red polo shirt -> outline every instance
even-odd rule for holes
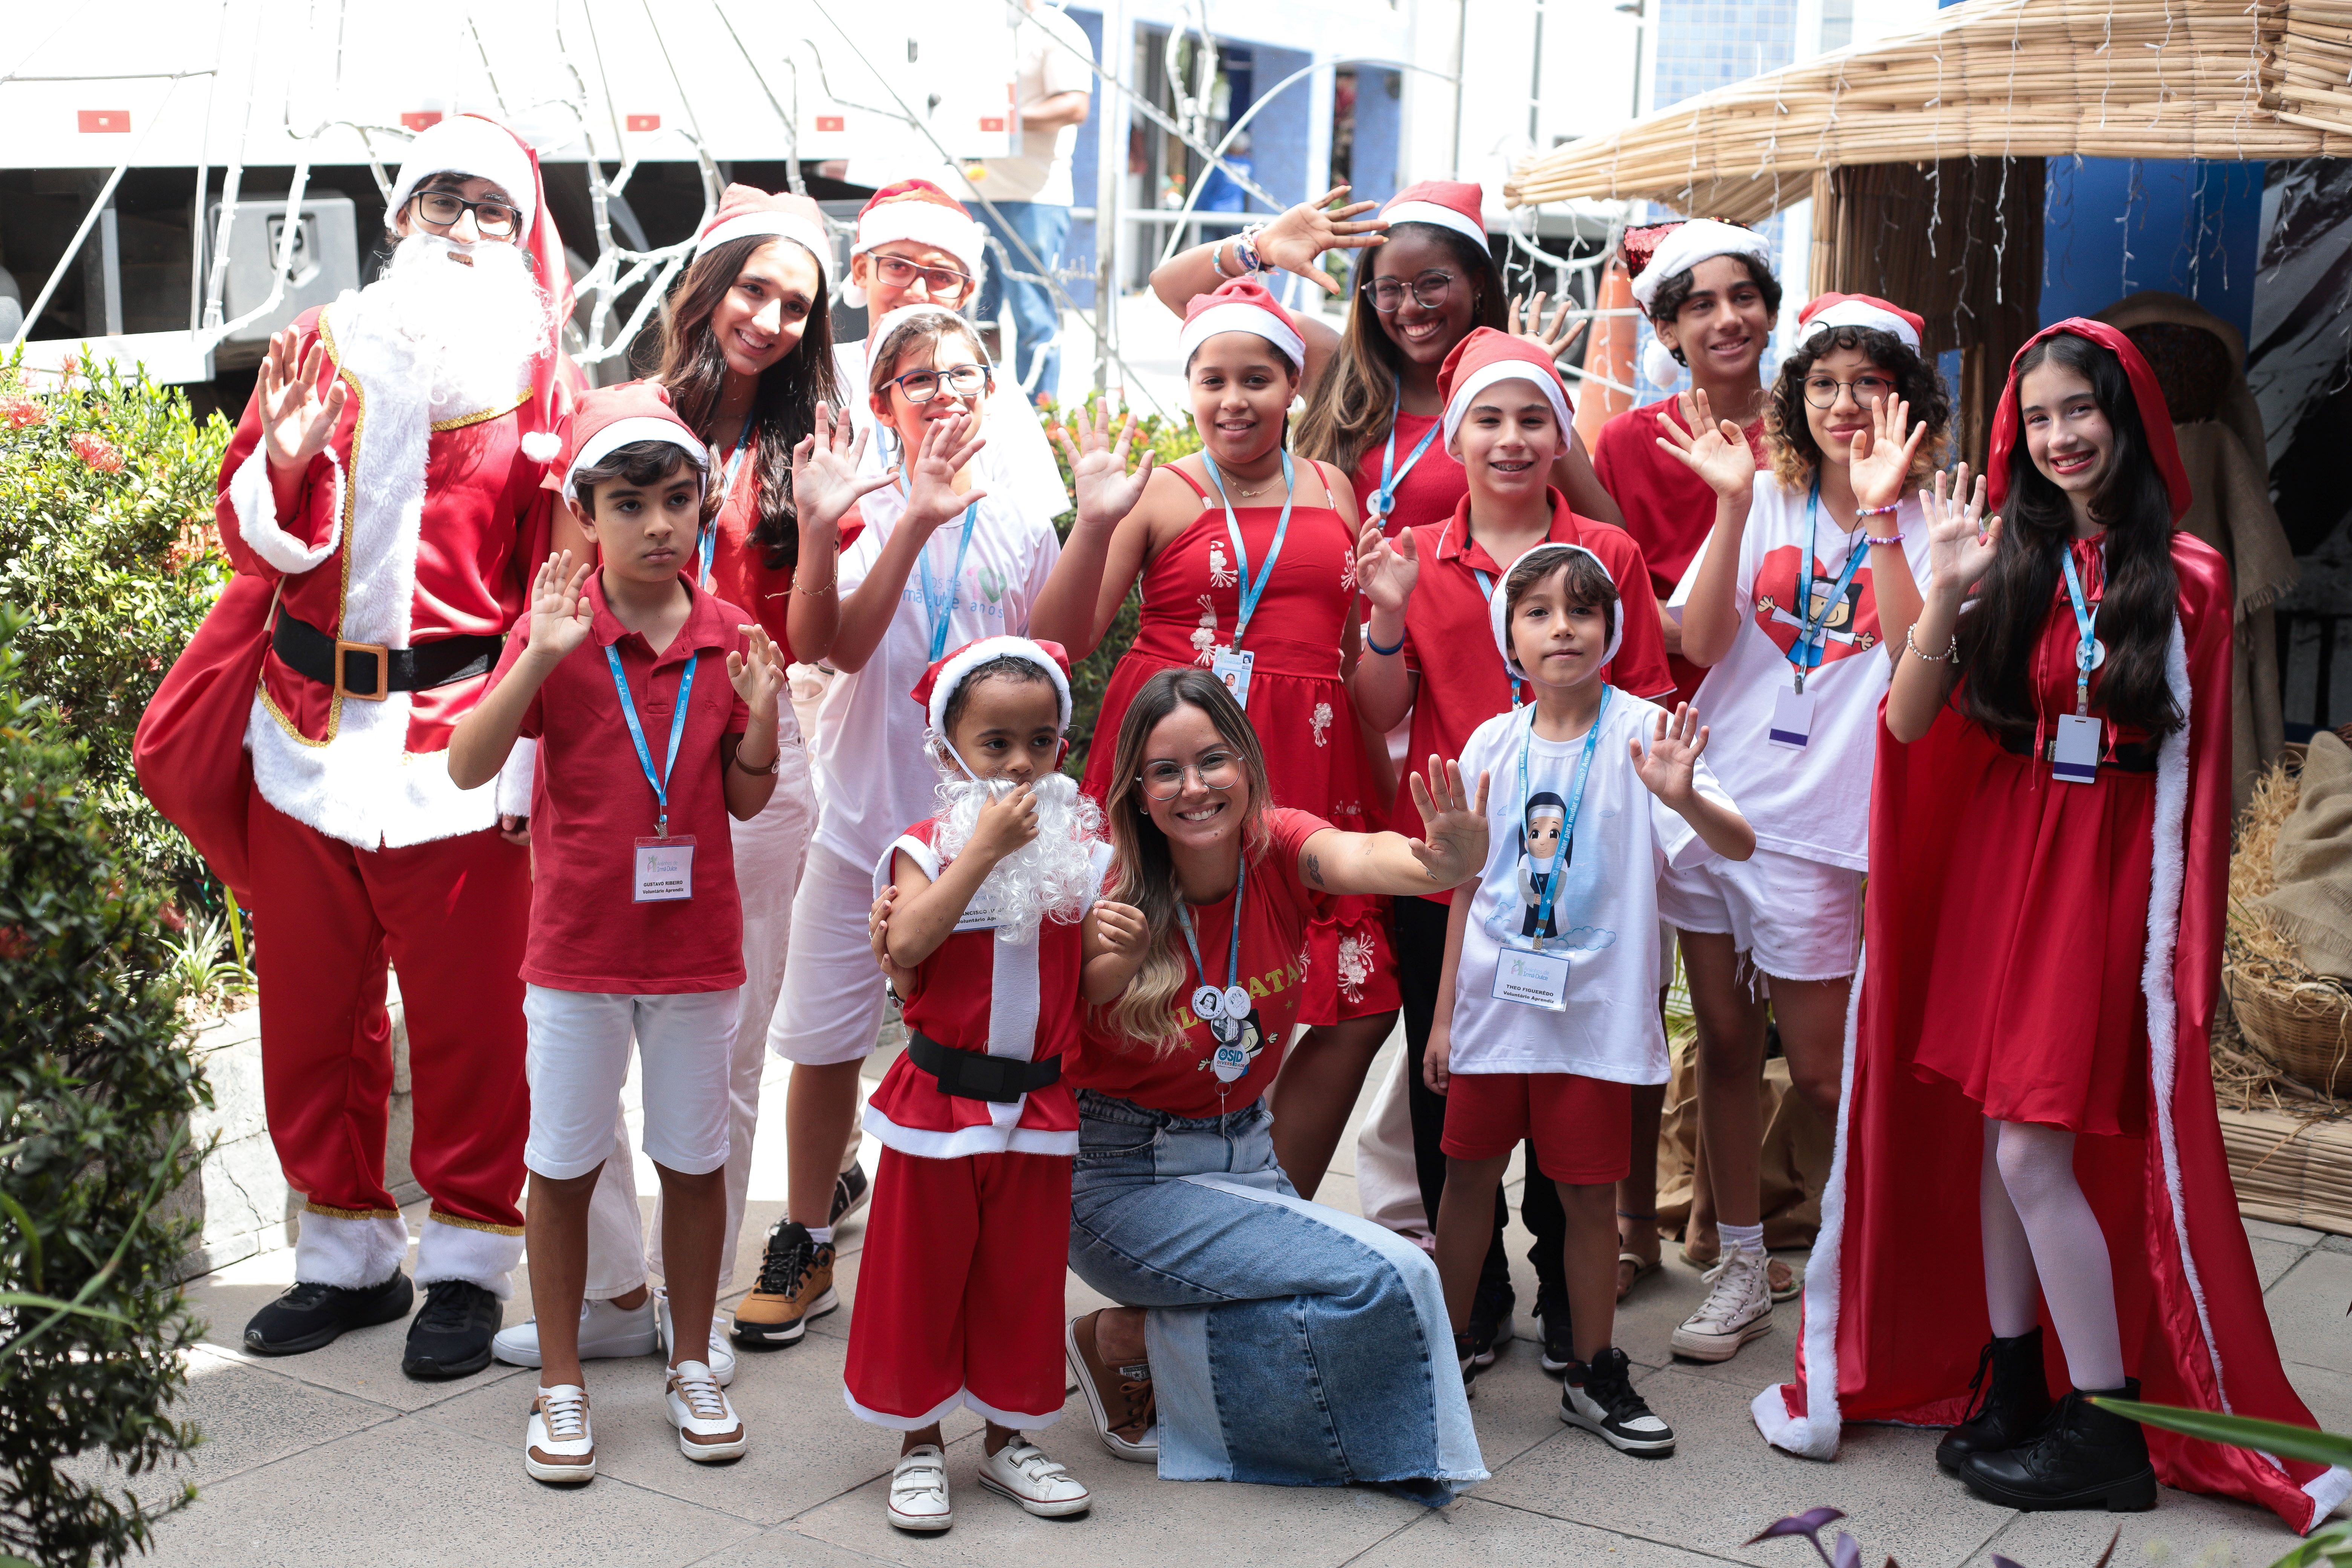
[[[731,859],[730,819],[725,805],[723,738],[745,732],[751,713],[728,678],[726,655],[745,647],[746,610],[687,586],[692,602],[685,626],[657,656],[643,635],[625,629],[608,607],[599,573],[586,585],[594,617],[589,637],[551,671],[524,713],[520,733],[541,741],[531,817],[534,868],[530,919],[521,977],[529,984],[570,991],[646,994],[720,991],[742,984],[741,913]],[[616,649],[656,773],[667,758],[676,700],[689,658],[696,661],[691,703],[668,784],[668,834],[696,838],[689,900],[635,901],[635,840],[656,833],[657,803],[627,730],[605,649]],[[495,689],[529,646],[527,616],[513,627],[490,681]]]
[[[1404,660],[1421,679],[1413,706],[1410,759],[1413,768],[1424,767],[1432,752],[1454,760],[1479,724],[1512,707],[1510,677],[1495,642],[1487,595],[1476,577],[1482,571],[1498,593],[1506,572],[1470,534],[1466,495],[1447,521],[1414,529],[1421,570],[1405,612]],[[1581,545],[1601,560],[1618,588],[1623,635],[1615,657],[1601,673],[1607,682],[1637,696],[1656,700],[1674,690],[1643,553],[1624,529],[1575,515],[1558,489],[1552,489],[1553,517],[1547,542]],[[1423,826],[1408,788],[1399,787],[1390,825],[1397,831],[1419,838]]]

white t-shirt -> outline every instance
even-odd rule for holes
[[[931,622],[924,599],[920,570],[910,568],[896,614],[873,654],[859,671],[844,671],[831,682],[817,710],[814,747],[819,816],[814,841],[868,868],[909,824],[925,820],[936,812],[937,771],[922,748],[927,716],[909,695],[930,664]],[[953,579],[943,652],[985,637],[1024,634],[1031,609],[1058,556],[1059,543],[1049,523],[992,497],[981,501],[963,569]],[[859,503],[866,527],[839,557],[838,592],[845,602],[873,569],[903,513],[905,499],[894,486],[871,494]],[[933,532],[923,552],[936,591],[948,591],[961,537],[961,513]]]
[[[1819,666],[1808,671],[1805,692],[1811,701],[1808,743],[1798,750],[1769,740],[1779,694],[1794,690],[1794,668],[1789,657],[1802,629],[1797,614],[1801,561],[1810,539],[1808,490],[1790,490],[1759,474],[1742,537],[1734,598],[1740,623],[1728,653],[1703,679],[1693,701],[1712,737],[1706,759],[1736,798],[1763,848],[1854,870],[1867,870],[1868,815],[1879,709],[1893,672],[1881,638],[1872,566],[1866,553],[1840,605],[1824,620]],[[1866,530],[1845,531],[1825,511],[1822,512],[1813,570],[1815,605],[1826,598]],[[1896,514],[1868,519],[1869,531],[1899,527],[1913,577],[1923,586],[1927,577],[1927,528],[1916,495],[1905,495]],[[1706,558],[1711,532],[1668,602],[1678,621]]]
[[[980,485],[994,499],[1010,500],[1023,513],[1050,521],[1075,507],[1037,410],[1027,403],[1017,384],[1000,371],[993,392],[983,403],[982,432],[987,443],[975,461]],[[859,471],[871,474],[883,472],[892,460],[895,439],[875,430],[876,422],[868,398],[867,339],[835,344],[836,373],[855,430],[870,433]]]
[[[1093,48],[1082,27],[1050,4],[1041,4],[1018,25],[1014,38],[1016,112],[1065,91],[1093,92]],[[1079,127],[1068,124],[1051,131],[1036,131],[1017,126],[1017,152],[1008,156],[982,161],[967,179],[967,188],[997,202],[1032,202],[1067,207],[1074,202],[1071,163]]]
[[[1657,1007],[1659,951],[1658,880],[1669,867],[1683,870],[1715,858],[1688,822],[1649,793],[1630,761],[1629,740],[1648,741],[1661,708],[1612,688],[1575,825],[1562,844],[1540,951],[1570,961],[1562,1012],[1496,997],[1496,969],[1508,953],[1535,950],[1542,864],[1530,860],[1522,831],[1529,815],[1517,781],[1521,742],[1528,739],[1528,791],[1538,818],[1563,816],[1585,742],[1530,739],[1531,706],[1489,718],[1466,741],[1459,759],[1465,780],[1489,775],[1489,852],[1465,926],[1450,1030],[1452,1070],[1458,1073],[1559,1072],[1633,1084],[1664,1083],[1669,1075],[1666,1044]],[[1695,769],[1695,790],[1727,808],[1732,805],[1702,756]]]

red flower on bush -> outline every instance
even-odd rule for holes
[[[0,397],[0,416],[5,416],[11,427],[19,429],[47,422],[47,415],[44,407],[33,398],[19,396]]]
[[[21,928],[12,925],[0,928],[0,960],[13,961],[23,958],[32,952],[34,946]]]
[[[103,437],[93,433],[85,432],[72,436],[69,444],[77,455],[94,470],[110,473],[121,470],[124,465],[122,454]]]

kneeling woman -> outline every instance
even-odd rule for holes
[[[1107,811],[1114,853],[1106,897],[1142,911],[1140,935],[1088,922],[1083,986],[1090,1009],[1075,1069],[1082,1121],[1073,1196],[1070,1265],[1091,1287],[1123,1303],[1071,1323],[1068,1356],[1107,1447],[1122,1458],[1158,1461],[1162,1478],[1304,1485],[1389,1482],[1434,1503],[1484,1477],[1434,1266],[1411,1243],[1370,1223],[1298,1198],[1275,1162],[1263,1092],[1274,1079],[1302,995],[1307,927],[1332,897],[1438,891],[1475,877],[1487,852],[1484,781],[1470,794],[1450,763],[1411,780],[1424,837],[1340,832],[1312,814],[1273,805],[1263,755],[1244,713],[1213,673],[1189,668],[1157,673],[1136,694],[1120,729]]]

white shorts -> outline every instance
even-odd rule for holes
[[[1841,979],[1855,972],[1861,940],[1863,872],[1759,847],[1748,861],[1714,860],[1689,870],[1669,870],[1660,882],[1658,904],[1660,917],[1683,931],[1733,935],[1736,946],[1767,976],[1799,982]]]
[[[555,1180],[573,1179],[594,1171],[614,1151],[614,1127],[628,1068],[633,1034],[642,1062],[644,1151],[657,1164],[684,1174],[704,1174],[725,1165],[729,1152],[730,1069],[740,1004],[740,990],[653,995],[574,992],[527,984],[524,1004],[528,1033],[526,1069],[530,1096],[530,1120],[524,1163],[531,1173]]]
[[[876,1047],[887,1004],[886,981],[871,948],[866,918],[875,896],[872,865],[855,865],[825,844],[810,846],[794,901],[782,989],[768,1032],[769,1049],[795,1064],[817,1066],[863,1060]]]

